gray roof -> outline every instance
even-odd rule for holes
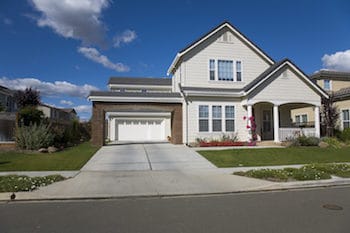
[[[165,86],[171,86],[172,82],[173,81],[169,78],[155,78],[137,77],[111,77],[108,83],[109,84],[117,84],[136,85],[146,85]]]
[[[335,99],[336,100],[349,99],[350,97],[350,87],[346,87],[348,88],[343,88],[339,90],[334,92],[333,95]]]
[[[311,79],[331,79],[344,80],[349,81],[350,79],[350,72],[333,71],[331,70],[322,70],[316,73],[311,75]]]
[[[180,93],[164,92],[122,92],[104,91],[91,91],[90,96],[110,97],[134,97],[153,98],[177,98],[181,97]]]

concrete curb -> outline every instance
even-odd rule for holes
[[[283,183],[278,183],[266,186],[265,186],[243,190],[239,190],[223,192],[190,193],[178,194],[161,194],[161,193],[153,195],[116,195],[76,197],[77,196],[57,197],[21,197],[22,195],[33,194],[30,192],[19,192],[20,196],[19,198],[14,200],[10,200],[10,195],[13,193],[0,193],[0,203],[30,202],[51,201],[94,200],[124,199],[132,199],[155,198],[164,198],[187,197],[214,196],[219,195],[240,194],[247,193],[270,192],[283,191],[305,189],[322,188],[329,187],[350,186],[350,178],[334,178],[330,180],[308,181],[302,181]]]

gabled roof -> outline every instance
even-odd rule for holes
[[[232,31],[238,38],[242,40],[256,52],[262,56],[264,58],[272,65],[275,61],[269,56],[261,49],[254,43],[250,40],[236,28],[229,22],[225,21],[219,25],[186,47],[179,52],[178,52],[169,68],[167,72],[168,75],[173,72],[173,71],[182,57],[187,53],[215,34],[217,32],[222,29],[226,27]]]
[[[328,94],[320,87],[309,79],[309,77],[298,67],[292,62],[288,59],[283,59],[270,67],[266,70],[254,80],[245,87],[244,86],[244,90],[245,94],[248,94],[258,87],[262,84],[274,74],[281,70],[282,69],[287,66],[299,74],[300,77],[308,84],[319,94],[324,97],[328,98]]]
[[[313,79],[317,80],[322,79],[334,79],[339,80],[350,81],[350,72],[333,71],[331,70],[321,70],[317,72],[313,74],[312,74],[310,78]]]
[[[155,78],[137,77],[111,77],[109,80],[108,84],[110,85],[113,84],[132,85],[143,85],[154,86],[152,85],[159,86],[171,86],[172,82],[170,78]]]

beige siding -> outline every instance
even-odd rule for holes
[[[241,100],[223,100],[225,99],[218,100],[202,99],[198,99],[190,102],[188,109],[189,113],[188,126],[188,135],[189,143],[195,142],[196,138],[218,139],[224,134],[237,134],[237,135],[241,141],[248,141],[248,130],[246,129],[247,121],[242,119],[247,113],[246,109],[241,105]],[[225,132],[224,123],[223,126],[223,132],[212,132],[212,128],[211,106],[218,105],[223,106],[222,115],[223,116],[222,121],[224,121],[224,106],[229,105],[235,105],[235,133],[229,132]],[[198,117],[199,113],[198,112],[199,105],[209,105],[209,132],[199,132],[199,128]]]
[[[231,88],[241,88],[250,82],[270,66],[268,63],[243,42],[236,37],[229,31],[231,42],[220,42],[220,37],[229,29],[223,29],[205,42],[184,56],[182,64],[184,66],[182,72],[183,78],[183,85],[187,86]],[[209,81],[209,59],[220,59],[238,61],[242,61],[242,82],[220,81]]]
[[[295,117],[298,115],[302,115],[306,114],[307,116],[308,121],[310,122],[314,122],[315,120],[315,116],[314,112],[313,107],[307,107],[303,108],[295,109],[291,110],[291,116],[294,123],[295,121]]]
[[[343,128],[342,123],[342,110],[350,109],[350,100],[342,100],[344,101],[339,101],[334,104],[336,105],[338,109],[340,114],[339,115],[339,119],[337,124],[337,128],[341,129]]]
[[[38,107],[37,105],[37,109],[42,111],[43,112],[45,117],[50,118],[51,118],[51,108],[44,106],[39,105]]]
[[[250,99],[254,102],[269,102],[277,104],[292,103],[308,103],[320,106],[320,97],[315,91],[311,89],[309,85],[307,84],[293,72],[288,68],[287,77],[284,77],[283,74],[280,74],[269,83],[258,88],[255,92],[251,94]]]
[[[345,88],[350,87],[350,80],[348,81],[332,80],[330,82],[332,92],[333,91],[337,91],[343,88]],[[317,80],[317,84],[324,89],[324,79],[320,80]]]

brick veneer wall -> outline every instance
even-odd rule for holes
[[[167,111],[171,112],[171,143],[176,144],[182,144],[182,103],[119,103],[93,102],[92,119],[92,125],[91,140],[94,145],[100,146],[104,145],[105,125],[105,116],[106,112],[110,112],[123,110],[144,111],[150,111],[148,110],[157,111]]]

